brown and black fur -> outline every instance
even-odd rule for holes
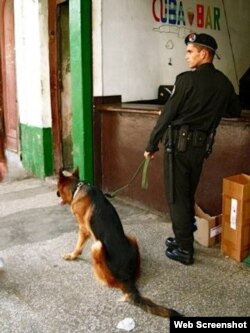
[[[73,260],[80,256],[87,240],[92,237],[95,241],[91,249],[93,266],[94,272],[99,281],[110,287],[117,288],[121,290],[124,296],[124,300],[141,308],[145,311],[161,317],[181,316],[174,310],[158,305],[146,298],[142,297],[136,286],[136,281],[139,277],[140,273],[140,257],[138,245],[136,239],[125,235],[120,219],[116,210],[100,189],[84,182],[79,181],[78,169],[71,174],[66,175],[61,169],[59,174],[57,195],[61,197],[63,203],[71,205],[71,209],[79,225],[78,239],[74,251],[64,254],[64,259],[69,260]]]

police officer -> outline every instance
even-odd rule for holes
[[[214,56],[218,56],[216,52],[217,44],[213,37],[204,33],[191,33],[185,38],[186,50],[185,58],[191,71],[184,72],[177,76],[171,96],[165,105],[151,133],[148,144],[144,153],[145,158],[153,158],[155,152],[159,150],[158,145],[160,141],[165,145],[164,162],[164,172],[166,193],[168,201],[173,230],[175,237],[166,238],[166,257],[190,266],[194,261],[193,233],[196,229],[194,215],[195,194],[201,173],[204,159],[211,151],[215,130],[222,117],[239,117],[241,112],[239,101],[232,84],[226,76],[214,67],[213,62]],[[168,146],[169,142],[173,140],[173,147]],[[174,171],[169,175],[169,169]]]

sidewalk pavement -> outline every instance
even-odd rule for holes
[[[68,206],[60,206],[56,193],[56,180],[52,178],[46,180],[27,178],[14,179],[10,178],[0,185],[0,255],[4,260],[4,266],[0,271],[0,321],[1,333],[100,333],[113,333],[124,332],[117,328],[119,322],[128,317],[134,319],[135,327],[132,332],[151,333],[169,333],[169,320],[145,313],[140,309],[126,303],[120,302],[121,295],[120,291],[102,286],[94,278],[91,266],[90,249],[91,241],[86,247],[80,259],[73,262],[62,260],[63,254],[74,247],[77,235],[77,225]],[[207,248],[195,243],[195,264],[189,267],[168,259],[165,255],[165,238],[173,235],[169,217],[118,198],[112,200],[120,216],[126,232],[137,237],[142,257],[142,274],[137,286],[142,294],[159,303],[175,309],[187,316],[240,316],[250,316],[250,268],[222,255],[219,247]]]

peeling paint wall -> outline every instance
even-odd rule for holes
[[[17,88],[18,107],[20,122],[24,124],[40,127],[51,127],[51,116],[50,97],[49,74],[48,43],[48,15],[47,0],[19,0],[14,2],[15,28],[16,62]]]
[[[53,171],[53,149],[52,144],[50,90],[48,42],[48,4],[47,0],[19,0],[14,2],[16,61],[17,100],[20,126],[20,142],[23,166],[34,174],[41,177],[51,175]]]

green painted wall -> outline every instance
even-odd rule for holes
[[[73,157],[74,167],[78,166],[80,170],[80,177],[83,179],[93,183],[93,119],[92,96],[92,37],[91,18],[92,14],[91,10],[91,0],[72,0],[69,2],[70,10],[70,55],[72,98],[72,127],[73,149]]]
[[[21,124],[20,126],[21,140],[22,162],[25,169],[31,172],[35,175],[39,177],[43,177],[52,175],[53,171],[53,154],[52,133],[51,128],[39,128]]]

